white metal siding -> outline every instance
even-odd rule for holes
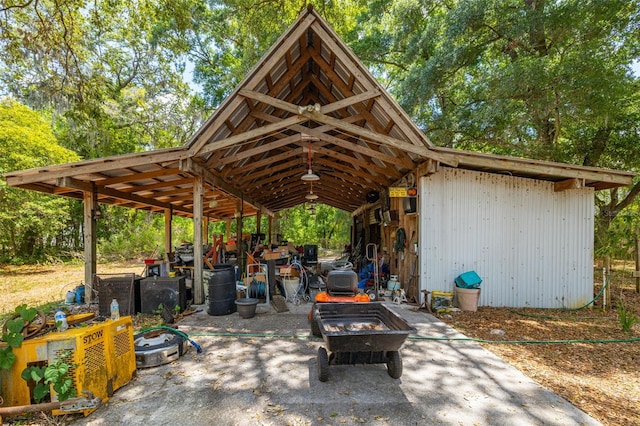
[[[542,308],[578,307],[591,300],[593,295],[593,232],[594,220],[593,191],[589,189],[554,192],[553,184],[548,182],[472,171],[443,168],[437,173],[420,180],[420,289],[453,291],[455,278],[463,272],[474,270],[483,279],[479,306],[537,307]]]

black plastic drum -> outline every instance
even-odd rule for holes
[[[208,299],[207,314],[214,316],[227,315],[238,311],[235,302],[237,294],[236,291],[235,268],[231,265],[225,264],[215,264],[212,272],[211,270],[208,286]]]

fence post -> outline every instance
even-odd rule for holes
[[[635,242],[635,270],[633,276],[635,277],[636,285],[636,292],[640,293],[640,239],[636,237]]]

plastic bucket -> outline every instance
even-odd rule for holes
[[[213,269],[210,273],[210,277],[208,283],[208,301],[207,314],[214,316],[227,315],[237,311],[237,305],[235,304],[236,296],[236,287],[235,270],[232,265],[222,264],[215,264]]]
[[[471,289],[455,287],[458,307],[463,311],[470,311],[474,312],[477,311],[478,302],[480,294],[480,289]]]
[[[79,285],[81,286],[76,287],[75,291],[76,293],[76,303],[79,304],[83,304],[85,299],[85,289],[84,285]]]
[[[237,309],[240,316],[245,319],[251,318],[255,315],[256,307],[259,302],[259,300],[255,298],[241,298],[234,301],[237,306]]]
[[[287,299],[292,299],[295,295],[297,291],[299,286],[300,280],[298,277],[292,277],[288,278],[283,278],[282,282],[285,290],[285,295]]]

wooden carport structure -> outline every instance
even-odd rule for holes
[[[410,173],[419,176],[437,172],[441,166],[503,172],[557,182],[558,187],[593,186],[598,189],[630,184],[631,174],[558,164],[466,153],[434,147],[406,114],[316,11],[309,7],[274,44],[261,60],[184,147],[110,157],[6,174],[8,185],[84,200],[86,283],[90,283],[96,270],[95,235],[95,213],[101,203],[165,213],[165,250],[171,251],[171,217],[176,214],[193,218],[195,259],[202,258],[203,236],[200,231],[207,220],[230,220],[249,215],[273,215],[279,211],[307,202],[307,194],[316,193],[319,202],[357,214],[364,214],[368,206],[366,195],[372,191],[381,191],[396,184]],[[202,262],[194,262],[194,302],[203,303]],[[311,183],[300,179],[311,168],[320,179]]]

